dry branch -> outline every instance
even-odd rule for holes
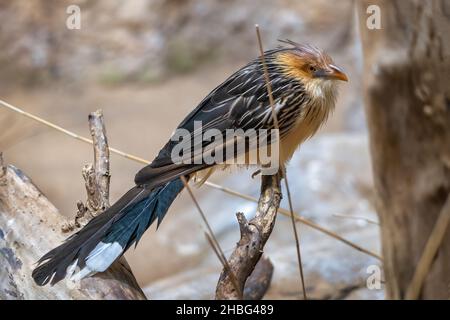
[[[362,247],[351,241],[346,239],[332,231],[321,226],[312,221],[305,218],[299,215],[299,213],[294,213],[294,220],[311,228],[329,236],[356,250],[373,257],[381,261],[383,261],[382,257],[376,253]],[[253,202],[258,203],[258,199],[248,195],[241,193],[229,188],[213,183],[209,181],[205,181],[205,185],[230,195]],[[291,217],[291,212],[283,208],[279,208],[278,212],[284,216]]]
[[[247,281],[249,277],[255,269],[263,253],[264,246],[270,235],[274,226],[278,209],[281,199],[281,191],[280,184],[281,176],[279,174],[271,176],[262,175],[261,193],[255,217],[248,221],[242,213],[236,213],[240,228],[241,237],[228,261],[229,265],[239,284],[239,291],[244,293],[244,298],[258,297],[262,297],[270,284],[270,275],[268,281],[267,274],[272,274],[272,269],[267,269],[265,277],[255,276],[254,279],[258,279],[267,285],[260,285],[258,281]],[[238,294],[228,272],[225,268],[221,273],[216,290],[216,299],[221,299],[226,300],[239,298]]]
[[[262,256],[260,260],[259,260],[250,276],[247,280],[245,284],[243,295],[245,300],[261,300],[269,288],[272,279],[274,267],[272,263],[268,257]]]
[[[78,283],[63,281],[53,286],[40,287],[36,285],[31,277],[31,271],[35,267],[35,263],[42,255],[62,242],[67,237],[60,232],[61,225],[65,224],[65,219],[24,173],[12,166],[4,166],[0,157],[0,266],[0,299],[146,299],[144,295],[125,260],[121,259],[115,263],[105,272],[93,277],[85,279]],[[90,119],[90,125],[95,143],[95,163],[94,168],[95,179],[92,179],[92,174],[86,176],[90,182],[89,186],[96,185],[96,190],[92,195],[88,193],[88,201],[93,200],[92,196],[96,195],[95,205],[96,210],[108,206],[109,180],[109,155],[103,151],[108,150],[101,114],[96,112]]]
[[[78,210],[74,222],[68,224],[63,227],[63,231],[66,232],[83,227],[91,219],[109,207],[110,164],[109,155],[109,150],[105,127],[101,110],[97,110],[89,115],[89,123],[90,131],[93,143],[94,157],[94,164],[86,164],[82,170],[82,175],[85,181],[85,185],[87,196],[86,204],[79,200],[77,206]]]
[[[307,298],[303,271],[303,267],[301,255],[300,244],[295,218],[290,190],[287,173],[285,169],[285,164],[281,162],[280,168],[282,173],[283,173],[288,202],[289,204],[290,214],[293,230],[296,248],[297,258],[302,290],[303,299],[306,300]],[[272,116],[274,123],[274,128],[279,130],[279,125],[273,97],[271,84],[267,65],[265,59],[265,54],[263,48],[262,40],[260,32],[259,25],[256,24],[255,26],[259,49],[261,55],[260,59],[263,66],[265,82],[270,104]],[[279,145],[280,151],[279,149],[280,155],[282,152],[281,148],[282,144]]]
[[[110,156],[106,132],[101,109],[97,111],[89,115],[89,123],[92,139],[94,143],[94,167],[96,186],[94,196],[95,194],[94,203],[96,205],[93,209],[97,211],[97,213],[109,207],[109,197],[110,175],[110,163],[109,158]]]

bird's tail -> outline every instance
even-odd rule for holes
[[[133,244],[138,242],[145,230],[157,219],[159,225],[171,204],[184,187],[180,178],[175,179],[153,189],[137,186],[131,189],[111,207],[91,220],[87,225],[78,232],[70,237],[61,245],[50,251],[39,260],[39,266],[33,271],[32,275],[36,283],[42,286],[50,282],[52,285],[65,278],[67,273],[71,273],[73,279],[80,279],[98,272],[103,272]]]

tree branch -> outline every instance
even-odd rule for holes
[[[91,219],[102,212],[110,206],[109,201],[110,168],[109,149],[103,117],[102,110],[97,110],[89,115],[89,123],[90,131],[93,143],[94,157],[94,164],[86,164],[82,170],[82,175],[85,182],[87,197],[86,204],[79,200],[77,203],[77,212],[74,221],[62,227],[63,232],[69,232],[82,227],[88,223]]]
[[[231,269],[237,280],[240,287],[240,291],[244,293],[244,299],[255,299],[262,298],[269,286],[273,268],[269,260],[264,259],[260,261],[266,241],[268,240],[275,224],[276,216],[281,200],[281,189],[280,184],[281,176],[280,173],[272,176],[262,175],[261,193],[255,217],[248,222],[243,213],[237,213],[237,217],[240,228],[241,237],[228,261]],[[227,271],[224,269],[221,274],[216,289],[216,299],[239,299],[238,295]],[[261,275],[261,270],[265,270],[264,276]],[[259,261],[263,265],[257,267]],[[266,265],[268,260],[270,265]]]
[[[57,232],[66,220],[24,173],[12,166],[4,166],[0,155],[0,266],[0,299],[147,299],[143,293],[124,258],[119,259],[107,271],[83,280],[78,283],[63,281],[53,286],[38,287],[30,276],[37,260],[45,253],[60,244],[67,235]],[[78,206],[79,210],[76,220],[66,232],[79,228],[91,218],[109,206],[109,153],[102,115],[99,111],[90,115],[89,122],[94,143],[94,152],[95,164],[83,167],[83,173],[88,194],[86,206],[80,202]],[[84,215],[80,214],[80,207],[84,208]]]
[[[109,158],[110,156],[107,138],[102,111],[98,110],[89,115],[89,123],[91,134],[94,144],[94,167],[96,186],[95,199],[96,207],[93,208],[98,212],[102,211],[109,207],[109,197],[110,175],[110,163]]]

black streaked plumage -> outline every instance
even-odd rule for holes
[[[202,136],[206,130],[217,129],[224,133],[228,129],[240,129],[244,130],[273,129],[274,125],[271,108],[267,91],[261,59],[257,58],[231,76],[209,94],[179,125],[177,129],[187,129],[191,134],[191,141],[195,140],[197,136]],[[296,120],[302,112],[302,106],[309,98],[301,82],[295,79],[290,78],[283,73],[280,66],[275,60],[277,53],[291,49],[282,48],[266,52],[266,58],[279,125],[281,138],[294,126]],[[188,174],[208,167],[204,165],[191,166],[187,165],[173,165],[171,157],[172,148],[178,143],[170,140],[162,149],[152,163],[139,171],[135,178],[135,184],[154,183],[163,177],[170,177],[181,174]],[[194,121],[202,121],[202,131],[194,132]],[[205,149],[208,144],[202,145]],[[196,146],[191,145],[191,150]]]
[[[139,171],[135,177],[136,186],[131,189],[111,207],[93,219],[82,229],[67,239],[63,244],[44,255],[39,261],[39,265],[33,272],[33,277],[38,285],[53,284],[64,278],[69,267],[75,265],[80,268],[78,274],[80,278],[105,270],[133,244],[138,242],[145,230],[157,219],[159,224],[173,201],[183,188],[180,177],[184,176],[188,179],[195,173],[215,164],[204,164],[172,163],[171,152],[178,142],[169,140],[152,163]],[[334,87],[326,85],[323,92],[317,79],[346,79],[345,75],[336,67],[330,64],[332,59],[314,47],[298,45],[292,42],[285,42],[293,47],[268,50],[265,55],[279,125],[281,141],[285,140],[294,145],[289,147],[292,151],[302,140],[313,134],[328,115],[328,108],[334,107]],[[226,129],[240,129],[244,130],[273,129],[274,123],[268,96],[261,59],[257,58],[236,72],[204,98],[200,103],[181,123],[178,128],[187,130],[192,141],[196,141],[207,129],[218,129],[225,137]],[[201,154],[213,143],[198,139],[202,144]],[[195,121],[202,121],[202,129],[195,131]],[[195,144],[188,144],[188,149],[193,151]],[[306,119],[304,129],[302,119]],[[297,129],[298,135],[292,135]],[[315,97],[317,91],[319,96]]]

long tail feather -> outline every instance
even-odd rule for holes
[[[93,219],[82,229],[70,237],[61,245],[45,254],[39,261],[39,266],[33,271],[32,275],[36,283],[42,286],[48,283],[54,284],[65,278],[69,272],[74,271],[73,278],[80,279],[98,272],[103,272],[133,244],[137,243],[147,228],[157,219],[160,224],[171,204],[183,188],[183,183],[179,177],[165,184],[153,189],[137,186],[131,189],[111,207]]]

